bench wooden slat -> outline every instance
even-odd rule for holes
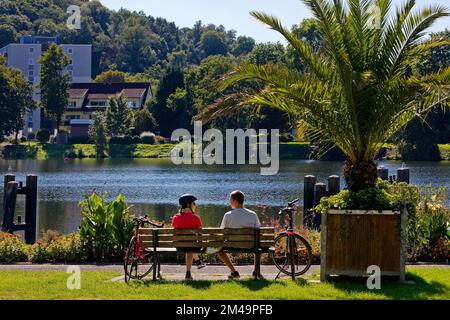
[[[216,241],[211,241],[209,242],[203,242],[203,247],[208,248],[206,247],[221,248],[228,248],[226,247],[235,248],[253,248],[255,243],[251,242],[240,242],[236,241],[232,242]]]
[[[158,242],[158,247],[165,247],[184,248],[199,248],[203,247],[203,244],[200,242],[175,242],[170,241],[166,242]]]
[[[217,233],[222,234],[253,234],[254,230],[250,228],[230,229],[213,228],[193,229],[184,229],[162,228],[158,228],[158,235],[169,234],[190,234],[194,233],[213,234]],[[273,227],[262,227],[258,230],[260,230],[260,234],[274,234],[275,230]],[[152,234],[152,230],[155,228],[140,228],[139,233],[142,234]]]
[[[248,241],[253,242],[254,240],[254,235],[242,235],[236,234],[238,235],[230,234],[232,235],[225,234],[219,235],[221,234],[203,234],[202,239],[204,241]]]
[[[151,235],[145,234],[141,234],[139,237],[141,241],[151,241],[153,240],[153,236]]]

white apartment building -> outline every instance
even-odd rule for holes
[[[19,69],[28,80],[30,84],[35,86],[40,85],[40,68],[39,59],[51,43],[57,43],[68,57],[70,62],[66,69],[72,83],[89,83],[92,81],[91,74],[92,60],[91,55],[92,49],[92,45],[88,44],[59,44],[57,37],[27,36],[22,36],[19,43],[9,44],[0,49],[0,54],[6,57],[7,66]],[[41,110],[37,107],[34,111],[26,115],[25,124],[23,132],[25,136],[29,133],[35,133],[39,130],[41,123]],[[36,102],[40,102],[40,96],[39,89],[36,87],[34,91],[33,97]]]

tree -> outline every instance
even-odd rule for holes
[[[88,134],[90,138],[94,141],[96,148],[96,155],[98,159],[104,156],[104,152],[107,141],[106,132],[106,123],[105,116],[103,112],[94,112],[92,118],[94,122],[89,128]]]
[[[172,131],[176,126],[173,121],[174,115],[173,111],[167,107],[167,100],[169,96],[177,90],[177,88],[184,88],[184,76],[182,71],[178,67],[169,66],[159,83],[155,96],[155,103],[151,106],[151,111],[154,116],[157,123],[158,124],[157,129],[160,133],[162,135],[166,137],[170,135]]]
[[[133,114],[131,109],[127,106],[127,102],[125,98],[122,94],[119,94],[109,100],[109,106],[106,112],[106,126],[107,132],[111,137],[115,137],[127,134],[132,126],[133,120]]]
[[[32,88],[19,70],[5,66],[5,59],[0,56],[0,116],[0,134],[7,135],[15,133],[16,141],[17,142],[18,132],[23,129],[25,113],[34,108],[34,102],[32,96]]]
[[[323,53],[315,52],[311,46],[284,27],[276,17],[260,12],[251,12],[254,17],[281,34],[295,49],[309,69],[310,73],[302,73],[279,64],[259,66],[255,64],[244,63],[222,81],[222,89],[241,81],[255,78],[266,85],[263,89],[251,95],[238,94],[218,102],[210,108],[220,110],[230,106],[230,101],[239,109],[244,104],[262,105],[282,110],[305,121],[311,134],[322,142],[322,146],[333,143],[345,153],[344,176],[349,190],[353,192],[374,187],[377,179],[377,167],[374,159],[385,142],[418,115],[423,115],[441,104],[449,104],[450,96],[448,85],[450,78],[450,67],[426,76],[409,73],[410,67],[424,52],[437,43],[420,41],[428,27],[439,18],[450,15],[443,6],[431,6],[424,10],[412,10],[416,1],[410,0],[400,7],[396,15],[391,15],[389,0],[377,1],[380,10],[373,10],[374,1],[368,0],[327,1],[323,0],[303,0],[313,13],[322,36],[324,48]]]
[[[8,44],[16,42],[15,41],[17,32],[16,32],[15,28],[10,25],[0,25],[0,49]]]
[[[150,31],[146,30],[143,26],[132,26],[124,29],[118,38],[118,42],[117,65],[120,70],[132,73],[143,72],[145,68],[155,62],[157,58],[156,56],[156,52],[152,49],[150,39]]]
[[[148,108],[148,106],[144,106],[146,107],[137,110],[134,116],[134,127],[137,133],[138,134],[142,134],[140,133],[148,131],[153,132],[156,128],[157,124],[155,119],[151,113]]]
[[[109,84],[116,83],[120,83],[129,82],[130,78],[129,74],[126,73],[121,71],[113,70],[109,70],[100,74],[95,78],[93,82],[98,83],[105,83]]]
[[[285,61],[285,49],[283,45],[279,43],[261,43],[256,45],[247,57],[248,61],[253,64],[262,65],[271,63],[273,64],[277,63],[281,63]]]
[[[237,57],[243,55],[250,53],[253,49],[255,45],[255,41],[253,38],[245,36],[239,36],[236,41],[233,47],[233,55]]]
[[[220,32],[212,30],[208,30],[210,31],[203,32],[201,38],[200,43],[204,58],[205,58],[211,55],[226,55],[228,52],[228,48],[226,43],[225,36]]]
[[[46,52],[41,57],[39,61],[41,65],[40,75],[41,81],[39,86],[41,93],[41,97],[40,106],[47,117],[56,120],[56,127],[59,129],[64,111],[68,103],[70,83],[68,74],[64,72],[64,68],[69,64],[69,60],[60,47],[55,44],[51,44]]]

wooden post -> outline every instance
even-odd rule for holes
[[[326,196],[326,185],[323,183],[316,183],[314,187],[314,207],[320,203],[321,198]],[[313,228],[317,230],[321,229],[320,228],[321,222],[321,215],[319,214],[314,213],[313,222]]]
[[[25,234],[25,240],[27,244],[33,244],[36,242],[37,224],[37,206],[38,204],[37,199],[38,195],[37,190],[37,175],[27,175],[26,180],[26,191],[25,214],[25,221],[26,225]]]
[[[2,231],[10,233],[14,232],[14,217],[16,201],[18,185],[18,183],[14,181],[10,181],[7,185],[5,191],[4,190],[5,195],[4,199],[5,203],[4,204],[4,211],[2,227]]]
[[[340,191],[340,177],[336,175],[332,175],[328,177],[328,196],[334,195],[339,193]]]
[[[399,281],[401,282],[405,282],[406,278],[405,277],[405,269],[406,259],[407,245],[408,247],[406,236],[407,213],[407,209],[405,208],[404,207],[402,211],[401,209],[400,226],[400,264]]]
[[[377,169],[377,173],[380,178],[387,181],[389,178],[389,172],[388,168],[387,168],[383,166],[379,166]]]
[[[3,191],[4,189],[3,200],[3,213],[5,208],[5,207],[6,191],[8,183],[12,181],[15,181],[15,176],[11,174],[6,174],[4,177],[4,186]]]
[[[153,241],[153,278],[152,276],[153,281],[155,281],[157,280],[157,276],[158,258],[157,246],[158,244],[158,230],[156,229],[152,229]]]
[[[410,169],[405,167],[404,167],[397,169],[397,182],[405,182],[409,184],[410,182]]]
[[[325,213],[322,218],[321,231],[321,244],[320,265],[320,281],[324,283],[327,279],[326,262],[326,258],[327,252],[326,254],[327,242],[326,244],[327,236],[327,213]]]
[[[316,183],[316,177],[312,175],[306,175],[304,178],[304,193],[303,210],[303,214],[302,221],[304,221],[304,218],[308,216],[311,213],[308,211],[314,207],[314,186]]]
[[[255,229],[254,232],[254,240],[255,254],[255,258],[254,256],[255,263],[254,276],[255,280],[258,280],[259,279],[261,274],[260,267],[261,262],[260,259],[260,249],[259,251],[260,245],[260,231],[259,229]]]

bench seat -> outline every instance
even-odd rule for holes
[[[216,248],[228,252],[251,253],[255,254],[255,269],[254,274],[256,279],[260,277],[260,254],[274,251],[275,228],[271,227],[264,227],[257,229],[246,228],[234,229],[208,228],[198,229],[149,228],[141,228],[139,231],[140,243],[146,251],[153,253],[154,257],[153,279],[156,280],[157,268],[159,268],[159,254],[165,252],[187,252],[200,253],[204,252],[209,248]]]

